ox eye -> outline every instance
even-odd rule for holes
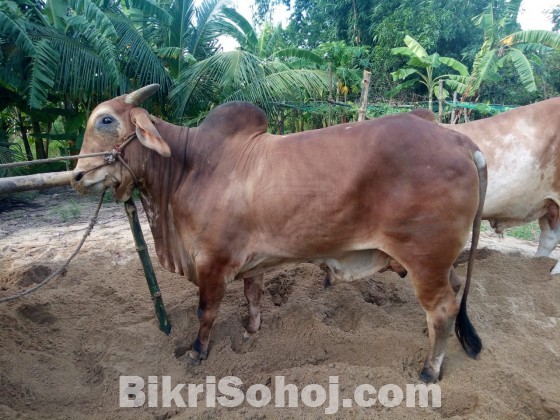
[[[110,124],[115,120],[111,117],[105,117],[102,119],[102,123],[105,124]]]

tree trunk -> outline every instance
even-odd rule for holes
[[[32,121],[33,134],[34,140],[35,138],[36,155],[37,159],[46,159],[47,155],[44,148],[44,143],[42,138],[40,137],[41,133],[40,123],[36,121]]]
[[[284,133],[285,119],[285,115],[283,107],[280,111],[279,127],[278,131],[280,135],[283,135]]]
[[[31,148],[27,134],[27,131],[23,121],[23,117],[20,110],[18,108],[17,110],[17,114],[18,124],[22,138],[28,162],[33,160],[33,156]]]

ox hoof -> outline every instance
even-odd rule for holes
[[[436,373],[433,369],[428,367],[424,367],[421,371],[419,377],[420,380],[425,383],[434,383],[438,381],[439,377],[439,373]]]
[[[255,333],[251,333],[246,330],[245,330],[243,334],[243,342],[246,342],[252,339],[256,335],[256,331]]]
[[[193,350],[192,350],[188,352],[188,364],[191,366],[195,366],[199,365],[201,361],[207,358],[207,354],[202,354],[197,352]]]
[[[550,273],[551,275],[555,275],[560,274],[560,266],[557,265],[551,269]]]

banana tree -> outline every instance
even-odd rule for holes
[[[393,80],[396,81],[402,80],[403,82],[394,87],[389,93],[390,96],[394,96],[401,91],[411,87],[419,83],[426,87],[428,95],[429,109],[432,110],[433,97],[441,79],[448,86],[455,86],[454,82],[456,77],[463,78],[468,77],[468,71],[467,67],[457,60],[450,57],[443,57],[436,53],[429,55],[423,47],[413,38],[407,35],[404,40],[406,47],[393,48],[391,53],[408,57],[407,67],[403,68],[391,73]],[[458,74],[444,74],[436,75],[436,73],[443,65],[446,66],[458,72]],[[449,95],[448,91],[444,89],[443,94],[445,98]]]
[[[481,14],[473,18],[474,23],[484,31],[484,43],[474,58],[473,68],[469,77],[462,85],[463,100],[478,96],[482,83],[496,77],[500,69],[508,62],[512,64],[518,74],[520,82],[527,91],[532,92],[537,90],[533,69],[534,55],[541,55],[551,51],[560,49],[560,34],[544,30],[533,30],[519,31],[517,21],[522,0],[510,0],[499,19],[498,11],[494,6],[494,1],[491,1]]]

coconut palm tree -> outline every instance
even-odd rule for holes
[[[218,103],[235,100],[246,100],[257,104],[272,114],[286,101],[302,101],[308,97],[320,98],[328,88],[327,73],[315,67],[324,61],[312,52],[294,48],[287,48],[279,41],[281,28],[265,27],[260,36],[248,21],[233,9],[225,6],[225,2],[218,0],[207,0],[208,4],[222,5],[221,12],[224,18],[214,25],[206,25],[207,31],[215,28],[219,34],[228,34],[238,41],[240,48],[234,51],[219,52],[201,60],[193,53],[188,63],[182,67],[170,95],[175,118],[196,121]],[[189,51],[197,52],[194,48]]]
[[[130,86],[158,82],[167,89],[170,85],[170,78],[163,64],[127,19],[118,3],[101,0],[7,0],[0,3],[0,87],[10,92],[8,107],[15,107],[24,140],[25,126],[32,127],[38,158],[47,157],[49,136],[42,131],[49,131],[54,119],[63,116],[70,131],[78,137],[79,126],[85,123],[86,111],[98,102],[128,90]],[[28,156],[30,150],[25,143]]]
[[[15,87],[25,97],[29,107],[39,109],[45,106],[49,98],[58,95],[65,100],[77,101],[87,105],[129,89],[131,84],[142,84],[156,82],[167,88],[170,84],[169,76],[163,65],[147,43],[143,41],[131,22],[127,20],[118,3],[99,0],[48,0],[44,3],[37,0],[6,0],[0,7],[0,37],[4,54],[0,61],[0,70],[9,84]]]

